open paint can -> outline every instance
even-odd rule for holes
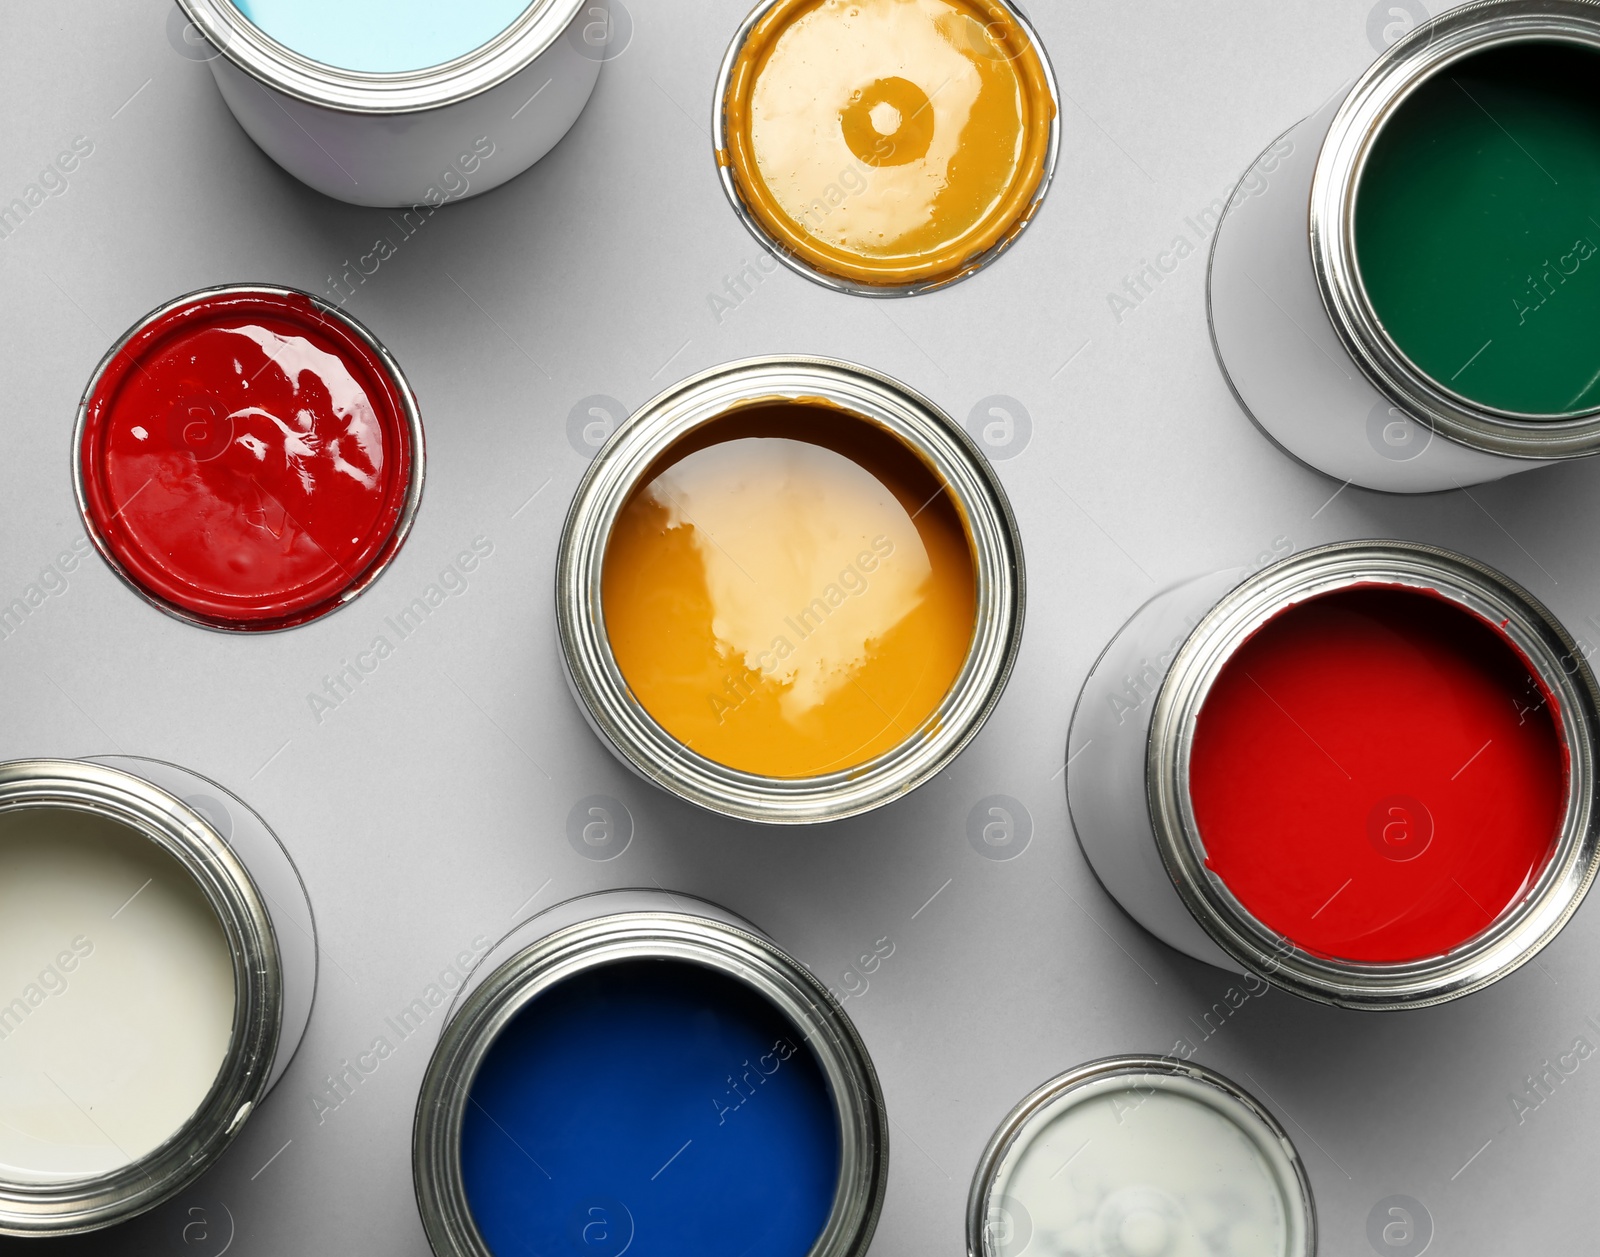
[[[155,761],[119,756],[93,761],[33,760],[0,764],[0,1234],[56,1237],[111,1226],[151,1208],[185,1188],[219,1159],[290,1062],[310,1017],[317,972],[314,926],[306,894],[288,855],[262,820],[227,790],[189,771]]]
[[[404,543],[422,498],[424,438],[417,403],[397,363],[372,333],[351,316],[308,293],[269,285],[228,285],[185,294],[142,317],[106,354],[91,377],[78,407],[72,466],[77,501],[88,535],[112,569],[145,600],[180,619],[218,630],[265,631],[300,625],[347,604],[378,579]]]
[[[482,0],[449,6],[414,0],[398,4],[366,0],[179,0],[182,10],[218,54],[208,60],[222,95],[244,130],[274,161],[300,180],[328,196],[358,205],[408,207],[431,213],[438,205],[488,190],[520,174],[552,148],[573,125],[591,94],[613,33],[606,0]]]
[[[1481,0],[1426,21],[1384,53],[1351,88],[1274,142],[1243,178],[1214,234],[1208,305],[1218,359],[1243,407],[1267,435],[1294,457],[1341,480],[1382,491],[1421,492],[1480,482],[1600,450],[1600,345],[1591,333],[1600,315],[1600,205],[1593,192],[1600,166],[1600,5],[1590,0]]]
[[[1171,1058],[1123,1057],[1092,1062],[1053,1079],[1025,1098],[1002,1123],[982,1157],[968,1198],[968,1257],[1017,1257],[1037,1253],[1138,1257],[1219,1254],[1241,1257],[1313,1257],[1317,1249],[1315,1209],[1305,1169],[1284,1129],[1261,1104],[1236,1085],[1212,1071]]]
[[[1145,605],[1106,649],[1081,693],[1069,737],[1068,802],[1081,846],[1104,886],[1140,924],[1190,957],[1248,973],[1312,1000],[1353,1008],[1415,1008],[1467,995],[1514,971],[1550,942],[1582,902],[1600,858],[1594,799],[1600,697],[1584,654],[1550,612],[1506,577],[1470,559],[1425,545],[1357,540],[1308,550],[1254,573],[1222,572],[1175,587]]]
[[[1051,65],[1030,22],[1005,0],[762,0],[741,24],[724,58],[714,94],[713,138],[720,177],[733,209],[758,240],[794,271],[835,290],[870,296],[905,296],[949,285],[978,271],[1011,245],[1037,214],[1049,185],[1059,148],[1059,101]]]
[[[1023,552],[1009,505],[995,472],[959,426],[924,397],[866,368],[818,358],[765,358],[717,367],[675,386],[644,406],[613,434],[578,487],[565,524],[555,585],[558,624],[570,685],[592,728],[640,775],[705,808],[757,822],[806,823],[853,815],[893,801],[940,771],[974,737],[1000,697],[1020,644],[1024,597]]]
[[[821,983],[751,924],[712,904],[658,890],[605,892],[562,903],[514,929],[479,962],[456,995],[423,1082],[414,1128],[413,1163],[419,1210],[433,1251],[441,1257],[477,1257],[533,1251],[692,1253],[700,1257],[862,1257],[871,1242],[887,1182],[887,1121],[873,1064],[847,1016]]]

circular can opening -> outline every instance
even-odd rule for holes
[[[864,1257],[876,1227],[888,1175],[887,1124],[880,1087],[864,1045],[836,1000],[803,966],[723,909],[654,890],[605,892],[560,904],[517,927],[488,952],[456,998],[423,1082],[412,1143],[418,1206],[431,1246],[440,1257],[501,1257],[530,1252],[656,1253],[722,1257]]]
[[[729,975],[684,961],[638,959],[584,969],[540,993],[500,1030],[473,1077],[461,1133],[462,1181],[476,1227],[490,1252],[566,1251],[678,1253],[807,1257],[829,1221],[839,1183],[839,1123],[826,1079],[801,1030],[761,995]]]
[[[432,68],[464,56],[489,43],[530,9],[544,6],[549,0],[463,0],[443,6],[435,0],[341,0],[333,5],[312,0],[230,0],[242,16],[281,45],[310,60],[339,69],[370,73],[401,73]]]
[[[890,751],[923,729],[956,681],[971,648],[976,607],[975,558],[961,511],[933,470],[899,438],[855,415],[815,402],[757,405],[721,416],[674,443],[645,473],[611,529],[602,580],[606,636],[628,687],[650,716],[684,747],[730,768],[769,777],[810,777],[850,769]]]
[[[1551,39],[1526,39],[1488,47],[1447,63],[1420,81],[1387,112],[1366,153],[1354,199],[1356,253],[1362,286],[1384,330],[1402,354],[1439,387],[1488,410],[1531,419],[1568,419],[1600,411],[1600,233],[1600,47]]]
[[[916,290],[951,282],[977,269],[1014,238],[1033,216],[1048,184],[1058,142],[1057,103],[1049,64],[1028,26],[1003,0],[770,0],[749,16],[729,50],[718,87],[717,151],[726,189],[746,223],[790,264],[829,285],[857,291]]]
[[[348,316],[306,294],[287,289],[230,287],[189,294],[148,315],[107,353],[80,403],[74,466],[80,508],[91,537],[112,567],[146,599],[177,617],[218,629],[269,630],[298,625],[337,609],[371,583],[398,552],[420,501],[423,466],[422,430],[414,399],[396,364],[372,335]]]
[[[638,411],[611,436],[576,491],[563,532],[556,593],[558,626],[571,689],[592,726],[637,773],[711,811],[769,823],[813,823],[861,813],[900,797],[938,772],[975,736],[1002,693],[1020,642],[1025,584],[1020,540],[1002,486],[970,436],[930,402],[890,379],[851,364],[810,358],[768,358],[727,364],[675,385]]]
[[[1231,1082],[1198,1067],[1158,1058],[1120,1058],[1088,1065],[1055,1079],[1024,1100],[999,1129],[980,1164],[969,1206],[969,1251],[973,1257],[1021,1257],[1029,1253],[1114,1254],[1118,1257],[1177,1257],[1181,1254],[1224,1253],[1245,1257],[1307,1257],[1315,1251],[1315,1219],[1309,1184],[1288,1136],[1263,1107]]]
[[[1373,585],[1348,588],[1296,602],[1269,619],[1232,653],[1209,690],[1199,714],[1190,764],[1190,794],[1208,867],[1255,918],[1299,948],[1333,959],[1370,963],[1405,963],[1445,955],[1483,933],[1535,885],[1554,854],[1568,807],[1569,772],[1558,703],[1514,644],[1489,621],[1453,600],[1414,588]]]
[[[1186,637],[1157,693],[1146,755],[1147,800],[1156,846],[1179,897],[1202,929],[1239,967],[1298,995],[1348,1008],[1415,1008],[1462,997],[1513,972],[1552,940],[1580,905],[1600,865],[1600,830],[1591,803],[1600,720],[1600,693],[1582,650],[1547,608],[1500,573],[1472,559],[1423,544],[1350,540],[1302,552],[1251,575],[1216,602]]]

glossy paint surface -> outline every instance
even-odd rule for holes
[[[417,460],[398,385],[382,359],[345,324],[323,313],[302,296],[264,292],[204,298],[182,305],[143,328],[109,364],[89,400],[79,457],[87,511],[95,531],[126,576],[148,596],[190,618],[225,628],[278,628],[308,620],[335,608],[393,555]]]
[[[1002,6],[987,0],[802,0],[780,4],[754,27],[740,56],[726,99],[730,161],[744,199],[768,230],[819,270],[858,282],[890,285],[946,278],[1016,228],[1041,180],[1054,108],[1038,53]]]
[[[1566,805],[1567,759],[1552,700],[1496,626],[1440,596],[1375,585],[1340,591],[1298,603],[1266,623],[1227,662],[1202,707],[1194,736],[1190,794],[1209,865],[1255,918],[1304,949],[1355,962],[1401,962],[1439,956],[1482,932],[1530,886],[1552,853]]]
[[[644,709],[683,745],[717,762],[764,776],[804,778],[853,767],[895,747],[922,729],[956,679],[971,645],[977,591],[969,539],[956,505],[930,469],[896,437],[860,419],[818,404],[756,407],[715,421],[674,447],[650,472],[621,513],[608,544],[601,585],[607,636],[624,678]]]
[[[1356,195],[1356,236],[1361,278],[1384,326],[1403,352],[1439,384],[1489,408],[1535,416],[1573,415],[1600,408],[1600,129],[1600,53],[1570,45],[1535,43],[1484,52],[1449,66],[1421,85],[1394,113],[1375,140]]]
[[[683,961],[638,960],[585,970],[537,997],[502,1031],[473,1079],[462,1134],[462,1166],[466,1193],[477,1228],[496,1257],[569,1253],[647,1253],[657,1257],[805,1257],[829,1218],[836,1189],[839,1139],[830,1091],[801,1034],[761,996],[729,977]]]

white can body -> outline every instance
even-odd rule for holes
[[[1141,607],[1101,654],[1082,689],[1069,731],[1067,781],[1069,814],[1081,848],[1101,883],[1125,911],[1157,938],[1194,959],[1236,972],[1242,971],[1204,931],[1180,897],[1161,859],[1150,818],[1147,791],[1147,750],[1156,696],[1180,647],[1210,608],[1245,576],[1243,569],[1202,576],[1162,592]]]
[[[1219,364],[1246,413],[1275,444],[1314,469],[1359,487],[1395,493],[1433,492],[1491,481],[1549,464],[1470,448],[1433,431],[1379,390],[1349,355],[1329,320],[1313,270],[1307,227],[1307,206],[1319,153],[1342,98],[1337,97],[1272,143],[1245,174],[1215,234],[1208,286],[1208,311]]]
[[[602,62],[609,56],[610,17],[604,0],[556,0],[534,5],[504,37],[456,61],[407,74],[367,74],[324,66],[280,46],[241,17],[229,0],[185,0],[183,7],[199,30],[219,51],[209,62],[222,96],[248,136],[283,169],[326,196],[357,205],[391,207],[436,205],[484,192],[522,173],[558,143],[573,125],[593,92]]]

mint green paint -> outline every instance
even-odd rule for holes
[[[1379,318],[1400,349],[1432,379],[1483,406],[1552,418],[1600,409],[1600,54],[1571,44],[1526,43],[1483,52],[1444,68],[1397,108],[1373,144],[1357,193],[1355,233],[1360,274]]]

